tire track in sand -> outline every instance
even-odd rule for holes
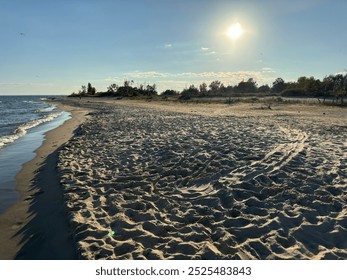
[[[259,175],[263,175],[267,176],[271,175],[274,171],[280,170],[301,153],[305,150],[305,143],[308,138],[307,133],[297,129],[287,129],[280,126],[279,125],[279,129],[285,137],[286,139],[285,143],[281,143],[274,147],[271,151],[267,153],[263,159],[256,161],[252,162],[249,166],[243,166],[238,168],[230,173],[226,176],[220,178],[217,182],[224,183],[228,182],[234,184],[240,184],[244,181],[248,181],[255,178]]]
[[[274,172],[282,169],[291,161],[306,149],[305,144],[308,138],[308,136],[306,132],[296,129],[288,129],[278,125],[279,130],[283,135],[285,139],[284,143],[280,143],[268,152],[262,159],[254,161],[250,164],[246,166],[242,166],[234,170],[225,176],[216,176],[207,184],[195,184],[191,186],[177,188],[174,193],[168,194],[162,193],[160,194],[168,199],[191,201],[216,195],[220,188],[221,184],[225,186],[236,187],[246,181],[249,181],[256,178],[260,175],[268,177]]]

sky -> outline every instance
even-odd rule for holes
[[[155,83],[159,92],[168,89],[181,90],[193,84],[209,83],[214,80],[220,80],[226,85],[234,85],[249,78],[255,79],[259,85],[270,84],[278,77],[291,82],[302,76],[312,76],[321,79],[330,74],[345,73],[347,66],[347,38],[346,34],[347,18],[347,1],[343,0],[161,0],[63,0],[56,1],[44,0],[0,0],[0,95],[29,94],[69,94],[78,90],[89,82],[99,91],[105,91],[110,84],[122,85],[125,80],[134,80],[134,85]],[[228,27],[238,23],[243,30],[239,38],[230,38],[227,34]]]

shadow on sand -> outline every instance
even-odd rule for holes
[[[61,146],[49,155],[38,170],[32,183],[31,190],[36,192],[27,199],[31,201],[28,213],[30,221],[13,236],[22,235],[20,243],[21,248],[16,254],[15,259],[48,260],[66,260],[77,259],[76,246],[72,237],[67,214],[65,207],[62,188],[60,183],[57,169],[58,153],[61,148]]]

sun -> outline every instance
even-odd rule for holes
[[[233,24],[228,28],[228,29],[226,33],[228,37],[229,37],[234,40],[238,39],[242,34],[243,32],[241,24],[238,22]]]

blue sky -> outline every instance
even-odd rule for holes
[[[208,83],[214,80],[221,80],[225,85],[238,83],[244,79],[253,78],[260,84],[271,84],[277,77],[281,77],[286,81],[296,80],[299,76],[313,76],[321,79],[326,75],[344,72],[347,68],[347,37],[344,32],[347,25],[347,0],[263,0],[112,0],[62,0],[58,1],[42,0],[0,0],[0,94],[67,94],[80,89],[81,85],[90,82],[100,91],[105,90],[112,83],[123,84],[125,79],[133,80],[137,83],[157,84],[159,91],[169,88],[180,90],[192,84]],[[227,28],[238,21],[242,27],[244,33],[234,41],[226,35]]]

